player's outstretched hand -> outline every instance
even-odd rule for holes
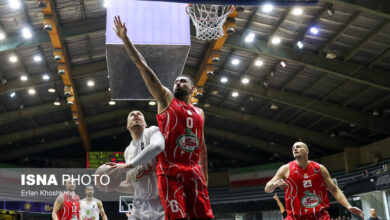
[[[114,31],[116,32],[117,36],[123,40],[127,35],[127,29],[125,25],[125,23],[122,23],[119,15],[114,17],[114,24],[115,26]]]
[[[349,207],[348,210],[350,212],[353,214],[359,215],[362,219],[364,219],[364,215],[363,211],[356,207]]]

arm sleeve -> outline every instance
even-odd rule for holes
[[[145,162],[151,161],[151,160],[164,150],[165,146],[165,141],[163,136],[161,132],[157,129],[153,129],[150,136],[150,144],[134,158],[130,161],[130,165],[131,163],[133,167],[135,167]]]
[[[129,147],[127,147],[124,152],[124,158],[126,163],[130,162],[128,161]]]

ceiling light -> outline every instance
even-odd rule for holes
[[[378,116],[379,115],[379,111],[375,109],[372,111],[372,115],[374,116]]]
[[[16,94],[17,93],[13,92],[11,94],[10,92],[10,97],[13,98],[14,98]]]
[[[248,84],[250,80],[249,79],[245,77],[246,78],[244,78],[240,81],[244,84]]]
[[[270,12],[273,10],[273,5],[269,3],[267,3],[263,5],[262,8],[263,12],[269,13]]]
[[[148,105],[149,104],[151,106],[155,106],[156,104],[156,102],[154,101],[149,101]]]
[[[334,59],[338,56],[337,55],[336,53],[328,52],[326,54],[326,58],[329,59]]]
[[[24,38],[28,39],[32,37],[32,34],[29,28],[23,28],[22,30],[22,34]]]
[[[18,58],[14,55],[13,55],[9,57],[9,61],[12,63],[16,63],[18,60]]]
[[[223,83],[224,83],[228,82],[228,78],[227,77],[223,77],[219,80]]]
[[[205,108],[209,108],[211,106],[209,105],[211,104],[207,103],[203,105]]]
[[[262,66],[263,65],[263,61],[261,60],[256,60],[255,62],[255,66]]]
[[[29,78],[25,75],[23,75],[19,78],[23,81],[27,81],[28,79]]]
[[[298,48],[301,49],[303,48],[303,43],[300,41],[298,41],[297,44]]]
[[[4,40],[6,37],[6,35],[2,32],[0,32],[0,40]]]
[[[41,56],[37,55],[33,57],[33,60],[36,62],[41,62],[42,59]]]
[[[109,105],[115,105],[117,103],[113,100],[110,100],[109,103]]]
[[[16,9],[18,9],[20,6],[21,5],[19,0],[9,0],[9,4],[11,8]]]
[[[61,105],[61,104],[57,99],[56,102],[55,100],[53,104],[57,106]]]
[[[238,92],[232,92],[232,96],[234,97],[238,97],[239,93],[238,95]]]
[[[245,42],[249,43],[254,41],[255,34],[253,33],[249,33],[245,38]]]
[[[213,95],[218,95],[219,93],[219,91],[218,90],[214,90],[210,93]]]
[[[273,37],[271,42],[273,42],[271,43],[276,45],[280,43],[281,41],[282,40],[278,37]]]
[[[333,4],[329,5],[328,10],[327,8],[326,12],[329,17],[332,17],[333,16],[335,12],[335,7],[334,9]]]
[[[50,79],[50,76],[48,74],[44,74],[42,77],[42,79],[46,81]]]
[[[55,89],[51,87],[51,88],[48,89],[48,92],[51,93],[55,93],[57,91]]]
[[[90,80],[87,82],[87,84],[89,87],[93,87],[95,85],[94,81]]]
[[[274,104],[271,104],[270,108],[273,110],[277,110],[279,108],[278,105]]]
[[[317,26],[314,26],[310,28],[310,32],[315,35],[317,35],[319,32],[319,30]]]
[[[35,89],[29,89],[28,92],[30,95],[34,95],[36,93]]]
[[[231,63],[234,65],[238,65],[240,62],[240,60],[238,59],[233,59]]]
[[[303,11],[303,9],[299,7],[295,8],[294,8],[292,12],[294,16],[295,14],[297,16],[302,15]]]
[[[286,63],[283,61],[281,61],[280,64],[281,67],[284,68],[286,67]]]

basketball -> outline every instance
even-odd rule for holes
[[[100,175],[96,178],[101,181],[96,181],[96,185],[95,185],[100,191],[109,192],[114,191],[120,184],[122,180],[122,172],[117,168],[104,164],[97,168],[95,174]],[[109,178],[109,182],[106,177],[102,176],[106,174]]]

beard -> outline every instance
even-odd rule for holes
[[[175,90],[174,91],[174,97],[181,100],[185,100],[183,99],[186,98],[189,94],[188,95],[187,91],[181,89],[177,89]]]

